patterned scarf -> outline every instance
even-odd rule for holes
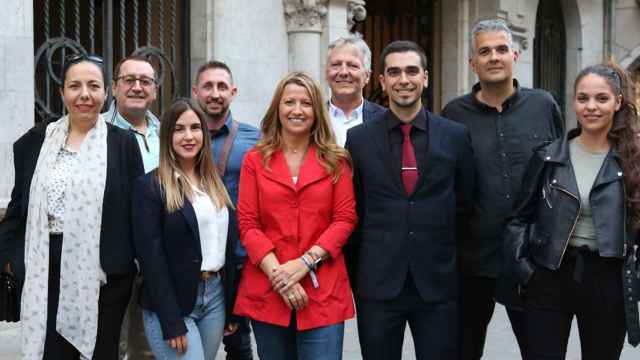
[[[56,331],[80,352],[82,359],[91,359],[96,344],[98,317],[98,299],[101,284],[106,283],[106,276],[100,265],[100,234],[107,165],[107,126],[103,117],[99,116],[95,126],[88,132],[78,152],[78,165],[73,172],[66,192],[62,251],[61,258],[59,303],[56,321]],[[65,144],[69,131],[69,120],[66,116],[48,125],[31,184],[25,236],[25,260],[26,274],[21,306],[22,328],[22,357],[26,360],[42,360],[46,334],[49,266],[49,239],[46,180],[55,162],[60,148]]]

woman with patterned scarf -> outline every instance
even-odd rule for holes
[[[102,59],[96,56],[74,55],[65,59],[60,90],[68,115],[48,124],[40,124],[30,130],[14,144],[15,183],[5,217],[0,225],[0,264],[5,271],[14,272],[23,288],[21,300],[22,344],[22,358],[30,360],[53,359],[117,359],[119,334],[124,313],[129,300],[135,268],[131,236],[130,189],[133,179],[143,174],[143,166],[135,138],[127,132],[107,123],[100,115],[106,96]]]

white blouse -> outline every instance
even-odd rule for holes
[[[202,258],[201,271],[218,271],[225,265],[225,255],[227,239],[229,216],[226,205],[219,210],[207,194],[193,187],[194,193],[194,197],[192,203],[196,216],[198,225],[201,246]]]

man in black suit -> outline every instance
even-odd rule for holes
[[[328,55],[325,72],[325,78],[331,90],[331,97],[328,105],[330,118],[337,142],[340,146],[344,146],[348,129],[374,118],[386,109],[363,98],[363,89],[369,81],[371,72],[371,52],[365,41],[359,35],[351,34],[345,37],[338,38],[330,43],[328,47]]]
[[[409,41],[395,41],[382,51],[380,82],[389,99],[390,109],[374,119],[349,130],[346,145],[353,158],[354,180],[359,220],[359,234],[351,240],[359,255],[347,261],[357,261],[354,286],[358,316],[358,327],[363,359],[400,359],[405,326],[408,322],[413,335],[417,359],[457,359],[458,343],[458,280],[456,258],[456,223],[462,220],[471,208],[474,180],[473,158],[469,134],[464,126],[430,113],[422,106],[421,95],[428,82],[426,55],[419,45]]]

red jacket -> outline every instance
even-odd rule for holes
[[[264,167],[260,153],[255,150],[246,153],[241,170],[237,213],[241,240],[249,255],[241,277],[234,313],[264,322],[288,327],[291,317],[291,310],[287,307],[279,294],[272,289],[270,281],[257,265],[272,250],[280,263],[301,257],[305,251],[315,244],[329,252],[331,256],[322,263],[317,273],[320,286],[315,290],[308,275],[300,282],[309,298],[308,306],[296,313],[298,331],[342,322],[354,316],[352,297],[343,255],[341,251],[357,221],[351,171],[350,166],[342,165],[339,180],[335,183],[317,158],[315,148],[312,144],[300,169],[297,184],[293,182],[282,151],[276,151],[271,157],[269,169]]]

